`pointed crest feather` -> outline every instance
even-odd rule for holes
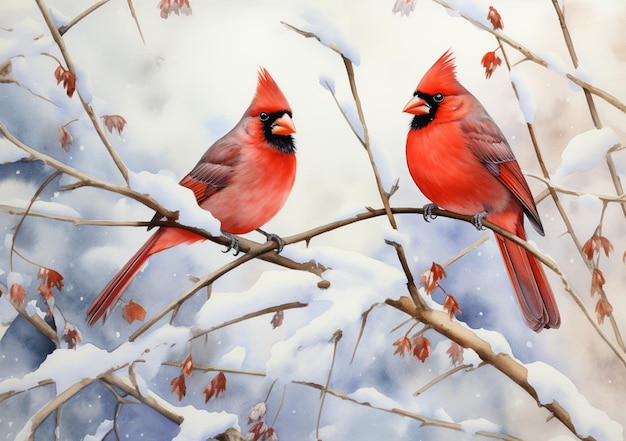
[[[266,69],[261,67],[258,74],[258,80],[256,92],[248,111],[249,114],[256,116],[262,112],[272,113],[286,110],[291,112],[290,106],[282,92],[274,80]]]
[[[449,48],[433,65],[426,73],[415,90],[429,94],[443,93],[445,95],[455,94],[463,89],[456,77],[455,64],[455,60],[452,52]]]

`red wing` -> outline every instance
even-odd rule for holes
[[[198,203],[200,203],[228,185],[232,177],[233,170],[239,159],[241,145],[229,144],[222,138],[210,147],[201,158],[194,168],[181,180],[179,184],[192,190]],[[152,219],[152,222],[163,219],[163,217],[157,212]],[[152,226],[147,229],[154,228]]]
[[[462,131],[466,134],[471,141],[468,146],[483,165],[508,189],[512,192],[522,205],[525,213],[537,231],[543,234],[543,229],[532,194],[510,147],[501,131],[489,117],[466,119],[460,122]]]
[[[180,184],[192,190],[198,203],[200,203],[221,189],[225,188],[231,180],[233,169],[238,161],[241,147],[238,145],[226,144],[222,140],[218,140],[202,157],[193,169],[181,180]]]

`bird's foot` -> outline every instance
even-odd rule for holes
[[[482,212],[476,214],[472,217],[472,221],[470,222],[479,230],[484,230],[485,228],[482,223],[482,222],[486,217],[487,213],[486,211],[482,211]]]
[[[225,250],[221,252],[226,253],[232,250],[233,250],[233,255],[236,256],[240,253],[239,246],[239,241],[237,237],[237,236],[222,230],[222,235],[226,237],[226,238],[230,240],[230,243]]]
[[[283,249],[285,245],[285,244],[282,238],[276,234],[272,233],[268,233],[264,231],[261,229],[257,229],[256,231],[262,234],[267,238],[265,239],[269,242],[272,241],[276,242],[277,246],[275,249],[277,253],[280,253]]]
[[[430,203],[423,206],[423,215],[424,219],[426,222],[430,222],[430,220],[435,219],[437,216],[432,213],[434,209],[440,208],[435,204],[431,203]]]

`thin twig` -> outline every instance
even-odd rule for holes
[[[106,135],[103,127],[91,104],[86,101],[80,92],[80,87],[76,91],[83,108],[89,117],[96,132],[121,174],[127,185],[129,181],[128,170],[115,149],[108,139]],[[84,80],[76,76],[76,70],[62,36],[55,24],[45,0],[35,0],[55,42],[64,58],[67,68],[79,82]]]
[[[518,42],[514,40],[499,30],[495,30],[454,7],[443,0],[432,0],[436,3],[454,12],[480,29],[490,33],[504,42],[522,54],[528,60],[547,68],[549,67],[549,62],[542,58]],[[587,90],[623,112],[626,112],[626,105],[614,96],[603,90],[588,83],[572,74],[568,73],[564,75],[571,81],[582,88]]]
[[[75,383],[60,393],[55,396],[52,400],[45,404],[42,408],[29,418],[27,422],[18,434],[17,438],[22,439],[35,440],[35,432],[39,426],[43,423],[50,414],[61,407],[65,403],[83,389],[98,380],[95,378],[85,378]]]
[[[348,395],[313,382],[297,381],[293,381],[294,384],[310,387],[325,392],[330,395],[362,406],[397,415],[410,418],[419,421],[422,426],[428,426],[437,427],[459,431],[464,431],[462,424],[428,417],[401,409],[397,408],[384,408],[370,403],[357,400]],[[475,434],[507,441],[521,441],[520,439],[509,435],[496,433],[485,431],[477,431]]]
[[[321,423],[321,418],[325,400],[327,390],[330,384],[336,358],[337,348],[338,344],[341,339],[343,335],[342,330],[336,330],[332,337],[331,341],[333,344],[333,351],[329,370],[325,386],[321,390],[320,404],[317,417],[316,426],[316,439],[320,440],[319,430]]]
[[[90,14],[111,0],[102,0],[92,5],[84,11],[75,17],[67,23],[58,28],[60,36],[63,36],[70,29],[76,24]]]
[[[267,375],[264,371],[244,369],[230,368],[211,366],[199,364],[194,363],[191,369],[203,372],[222,372],[234,374],[238,374],[254,376],[260,376],[264,377]],[[162,366],[169,366],[181,368],[183,363],[166,361],[161,363]]]
[[[381,303],[374,303],[365,311],[361,314],[361,325],[357,339],[353,351],[350,363],[354,361],[355,356],[364,332],[368,316],[372,311],[376,307],[381,305]]]
[[[127,0],[127,3],[133,19],[134,20],[141,39],[144,45],[145,45],[145,40],[139,21],[136,13],[134,7],[132,0]]]
[[[192,330],[192,339],[207,335],[207,334],[219,329],[257,317],[268,314],[289,309],[303,308],[308,306],[308,304],[300,302],[288,302],[280,305],[269,307],[249,313],[235,319],[229,320],[208,329],[200,329],[196,328]]]
[[[565,17],[564,12],[559,5],[557,0],[551,0],[557,14],[567,48],[574,67],[578,69],[578,59]],[[606,160],[610,175],[617,194],[624,194],[624,189],[613,159],[612,149],[606,152]],[[602,123],[598,114],[593,97],[588,89],[583,89],[585,97],[589,110],[591,118],[596,129],[602,129]],[[626,204],[624,201],[621,206],[623,214],[626,218]]]
[[[21,227],[27,218],[30,211],[33,205],[43,190],[62,173],[56,171],[46,179],[39,187],[35,192],[31,198],[20,219],[14,228],[14,232],[11,241],[11,245],[9,253],[9,266],[13,271],[13,256],[15,249],[15,243]]]
[[[583,440],[591,440],[595,438],[579,434],[567,410],[557,400],[547,404],[540,401],[536,391],[528,380],[528,371],[526,367],[510,355],[503,353],[495,353],[490,343],[481,338],[469,328],[457,321],[451,319],[447,312],[430,309],[425,311],[416,307],[411,298],[403,297],[398,300],[387,299],[386,303],[394,307],[421,322],[429,325],[437,332],[457,343],[464,348],[471,348],[485,362],[491,365],[525,390],[536,402],[539,406],[544,407],[574,434]]]
[[[465,364],[454,367],[444,372],[427,383],[419,389],[413,393],[413,396],[417,396],[423,393],[435,385],[451,376],[460,371],[467,371],[474,370],[486,364],[481,363],[476,367],[470,364]]]
[[[23,150],[30,155],[31,160],[39,160],[59,171],[80,181],[85,186],[89,186],[99,188],[131,198],[162,214],[169,219],[176,219],[178,214],[168,210],[148,195],[143,194],[135,191],[126,185],[115,185],[72,167],[48,155],[44,154],[25,144],[18,139],[0,121],[0,134],[17,147]]]
[[[392,228],[397,230],[397,225],[390,208],[389,196],[394,192],[392,191],[387,192],[384,188],[378,168],[374,158],[370,143],[369,133],[356,83],[354,69],[352,62],[338,47],[331,45],[330,48],[341,56],[348,77],[350,88],[356,107],[358,116],[363,132],[363,138],[360,137],[357,132],[348,119],[343,110],[339,107],[344,117],[348,122],[355,135],[366,150],[375,178],[377,188],[385,209],[388,220]],[[281,21],[283,25],[297,33],[307,38],[314,38],[321,43],[321,38],[314,33],[305,31],[289,24]]]

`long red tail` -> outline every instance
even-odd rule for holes
[[[203,240],[203,238],[188,231],[177,228],[159,228],[120,270],[104,289],[89,308],[87,313],[89,326],[95,324],[102,316],[105,320],[121,296],[123,292],[150,256],[164,250],[185,242],[188,243]]]
[[[558,328],[560,324],[560,317],[557,305],[547,278],[539,261],[522,247],[496,234],[497,241],[499,246],[513,287],[524,318],[529,327],[538,333],[544,328]],[[516,233],[520,238],[525,239],[525,233],[522,225],[518,225]]]

